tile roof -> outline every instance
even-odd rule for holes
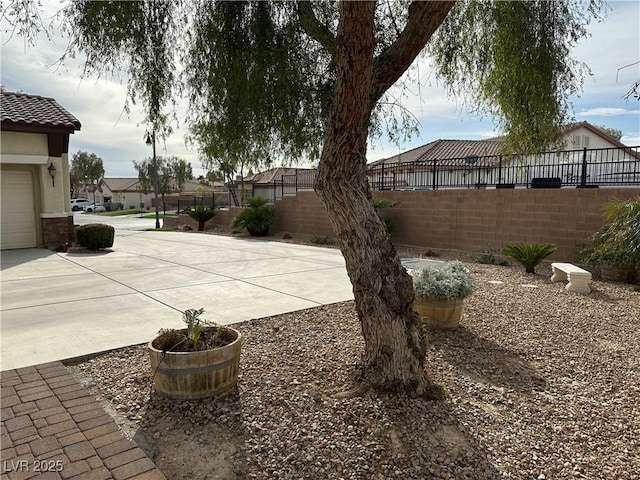
[[[120,178],[110,177],[108,178],[102,178],[100,184],[106,185],[110,191],[114,192],[123,191],[139,191],[139,182],[138,178]]]
[[[298,170],[309,170],[307,169],[302,169],[281,167],[277,167],[265,171],[244,177],[244,182],[259,184],[271,183],[275,180],[279,181],[283,175],[296,175]]]
[[[2,92],[0,106],[1,123],[4,125],[21,125],[39,127],[46,127],[66,130],[71,132],[81,129],[81,124],[78,119],[61,106],[52,98],[22,93],[10,92]]]
[[[390,164],[405,163],[417,161],[429,162],[435,159],[439,160],[448,159],[447,164],[464,164],[469,157],[483,157],[496,155],[499,147],[499,138],[494,138],[485,140],[437,140],[395,156],[373,162],[369,164],[370,166],[382,164]],[[445,166],[444,162],[438,165]]]

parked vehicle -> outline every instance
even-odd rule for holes
[[[85,206],[92,205],[90,204],[94,203],[86,198],[74,198],[76,199],[71,199],[70,203],[72,211],[76,211],[83,210]]]
[[[106,212],[107,210],[105,206],[101,204],[97,203],[96,204],[92,203],[91,204],[84,206],[83,209],[84,211],[89,213],[94,212]]]

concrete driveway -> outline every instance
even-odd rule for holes
[[[353,299],[352,288],[339,250],[276,242],[193,233],[134,231],[130,225],[126,231],[118,228],[112,252],[87,254],[57,253],[42,249],[11,250],[1,252],[1,346],[0,371],[74,357],[149,341],[161,328],[182,327],[181,312],[189,308],[205,308],[204,318],[227,324]],[[82,216],[82,220],[104,222],[105,217]],[[142,225],[131,219],[121,219],[122,224]]]

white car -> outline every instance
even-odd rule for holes
[[[91,213],[92,212],[106,212],[107,210],[105,206],[101,204],[97,203],[96,204],[92,203],[90,203],[90,204],[83,207],[83,211]]]
[[[84,207],[93,204],[93,202],[85,198],[74,198],[76,199],[71,199],[70,203],[72,211],[76,211],[83,210]]]

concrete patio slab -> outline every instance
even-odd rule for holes
[[[2,280],[2,290],[0,295],[2,312],[22,307],[56,304],[63,298],[66,302],[73,301],[105,298],[135,293],[132,289],[113,281],[107,280],[101,275],[84,270],[82,274],[8,281]]]
[[[353,299],[352,286],[345,269],[326,269],[313,272],[313,278],[309,278],[306,274],[288,274],[268,277],[254,278],[246,280],[247,282],[260,287],[269,288],[292,296],[304,298],[319,304],[329,304]]]
[[[145,269],[152,269],[168,267],[174,264],[151,256],[114,251],[109,253],[90,255],[66,254],[67,260],[94,272],[102,273],[122,271],[133,271]]]
[[[182,327],[181,312],[188,308],[205,308],[208,318],[226,324],[303,309],[353,298],[340,251],[318,247],[187,232],[134,231],[117,229],[112,252],[91,254],[59,253],[36,249],[3,251],[1,273],[0,370],[11,369],[98,352],[149,341],[160,328]]]
[[[184,266],[173,266],[155,269],[152,276],[147,270],[109,272],[109,278],[133,289],[147,292],[171,288],[175,288],[229,281],[228,277],[222,276],[207,272],[203,270]]]
[[[89,273],[84,267],[71,263],[60,257],[52,252],[49,252],[51,256],[39,258],[35,260],[5,266],[3,265],[1,273],[1,277],[3,281],[53,277],[68,275],[80,275],[84,273]]]
[[[2,370],[22,367],[50,361],[77,357],[115,348],[147,342],[156,335],[161,328],[181,327],[181,313],[173,308],[158,302],[141,294],[130,294],[87,300],[66,302],[2,311],[2,351],[1,358]]]
[[[325,269],[332,267],[318,263],[300,260],[293,260],[282,258],[273,258],[264,260],[225,262],[198,265],[199,268],[205,271],[239,279],[256,278],[298,272],[307,272]]]
[[[300,298],[269,288],[261,287],[242,281],[233,280],[219,283],[155,291],[148,293],[150,297],[183,311],[192,308],[204,308],[205,312],[202,318],[222,324],[231,324],[262,317],[275,315],[292,311],[316,307],[321,304],[304,298]]]

